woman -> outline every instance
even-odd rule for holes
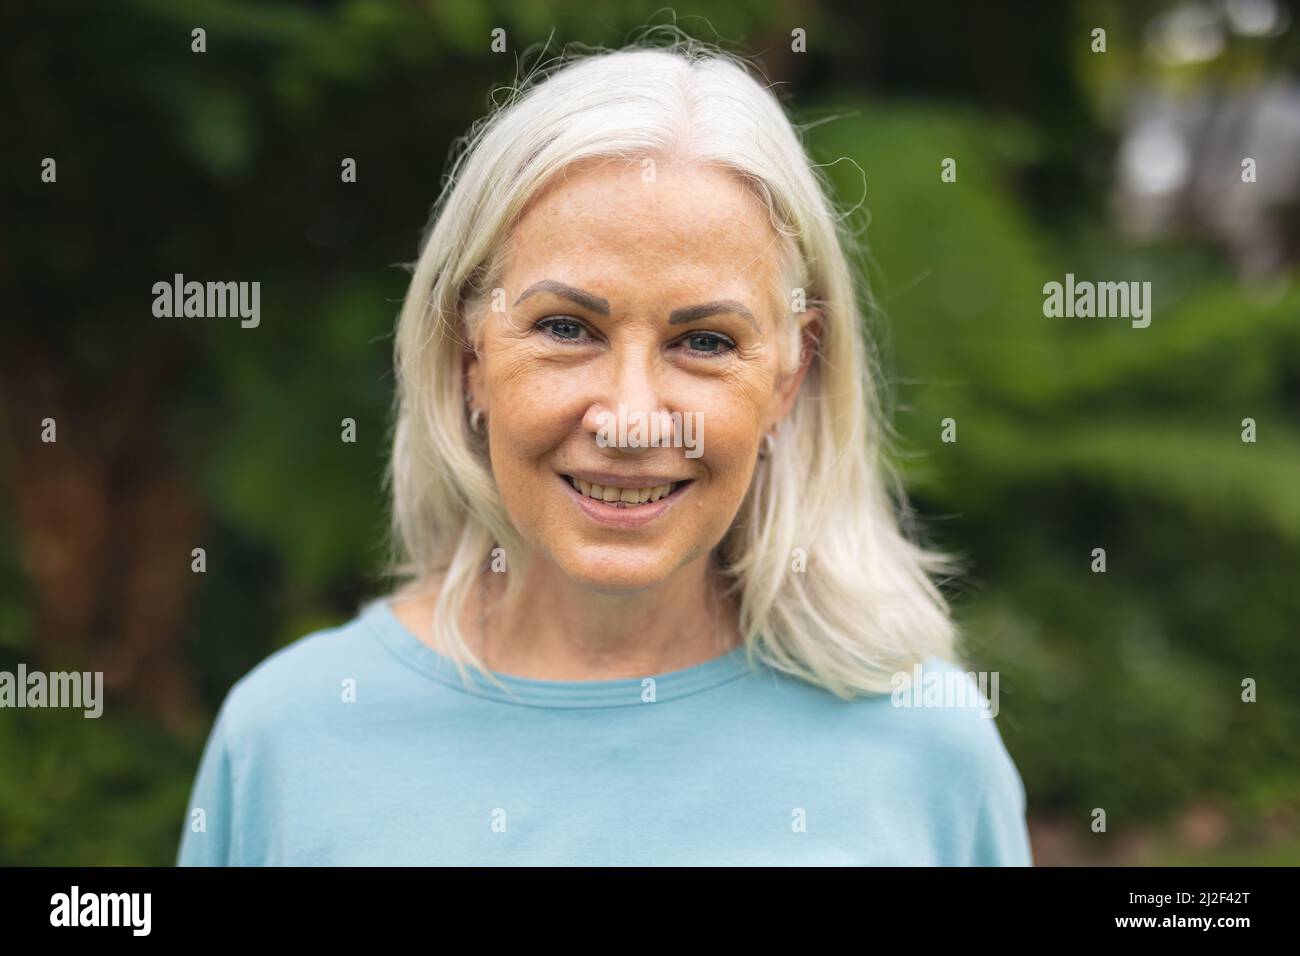
[[[228,693],[203,756],[179,853],[180,864],[1029,864],[1022,783],[985,706],[905,706],[922,671],[974,684],[954,663],[954,628],[933,578],[949,565],[907,537],[892,507],[875,381],[842,235],[827,195],[781,105],[738,61],[691,43],[590,55],[534,82],[471,134],[437,207],[399,319],[395,346],[399,389],[390,474],[401,589],[342,626],[306,636],[265,660]]]

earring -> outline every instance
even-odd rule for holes
[[[760,447],[758,457],[761,459],[767,459],[771,457],[775,446],[775,433],[769,432],[764,436],[763,441]]]
[[[478,434],[482,429],[482,425],[485,414],[481,408],[474,408],[470,414],[469,419],[470,430]]]

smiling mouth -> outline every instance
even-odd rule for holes
[[[678,493],[692,482],[687,480],[656,486],[641,488],[621,488],[594,484],[566,475],[560,475],[570,486],[581,495],[614,507],[632,509],[670,497]]]

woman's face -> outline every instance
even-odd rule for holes
[[[466,363],[474,407],[486,409],[492,470],[506,509],[526,544],[571,579],[605,593],[627,593],[655,585],[712,549],[728,530],[747,492],[763,437],[788,411],[807,366],[783,370],[780,329],[791,320],[773,294],[780,246],[762,205],[732,175],[714,168],[660,163],[649,182],[641,163],[611,162],[574,167],[532,203],[516,225],[503,274],[482,321],[477,356]]]

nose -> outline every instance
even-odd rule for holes
[[[674,437],[672,419],[666,404],[666,370],[653,347],[628,343],[610,350],[600,371],[593,370],[593,396],[583,418],[583,428],[595,436],[600,447],[635,449],[659,445],[671,445]]]

